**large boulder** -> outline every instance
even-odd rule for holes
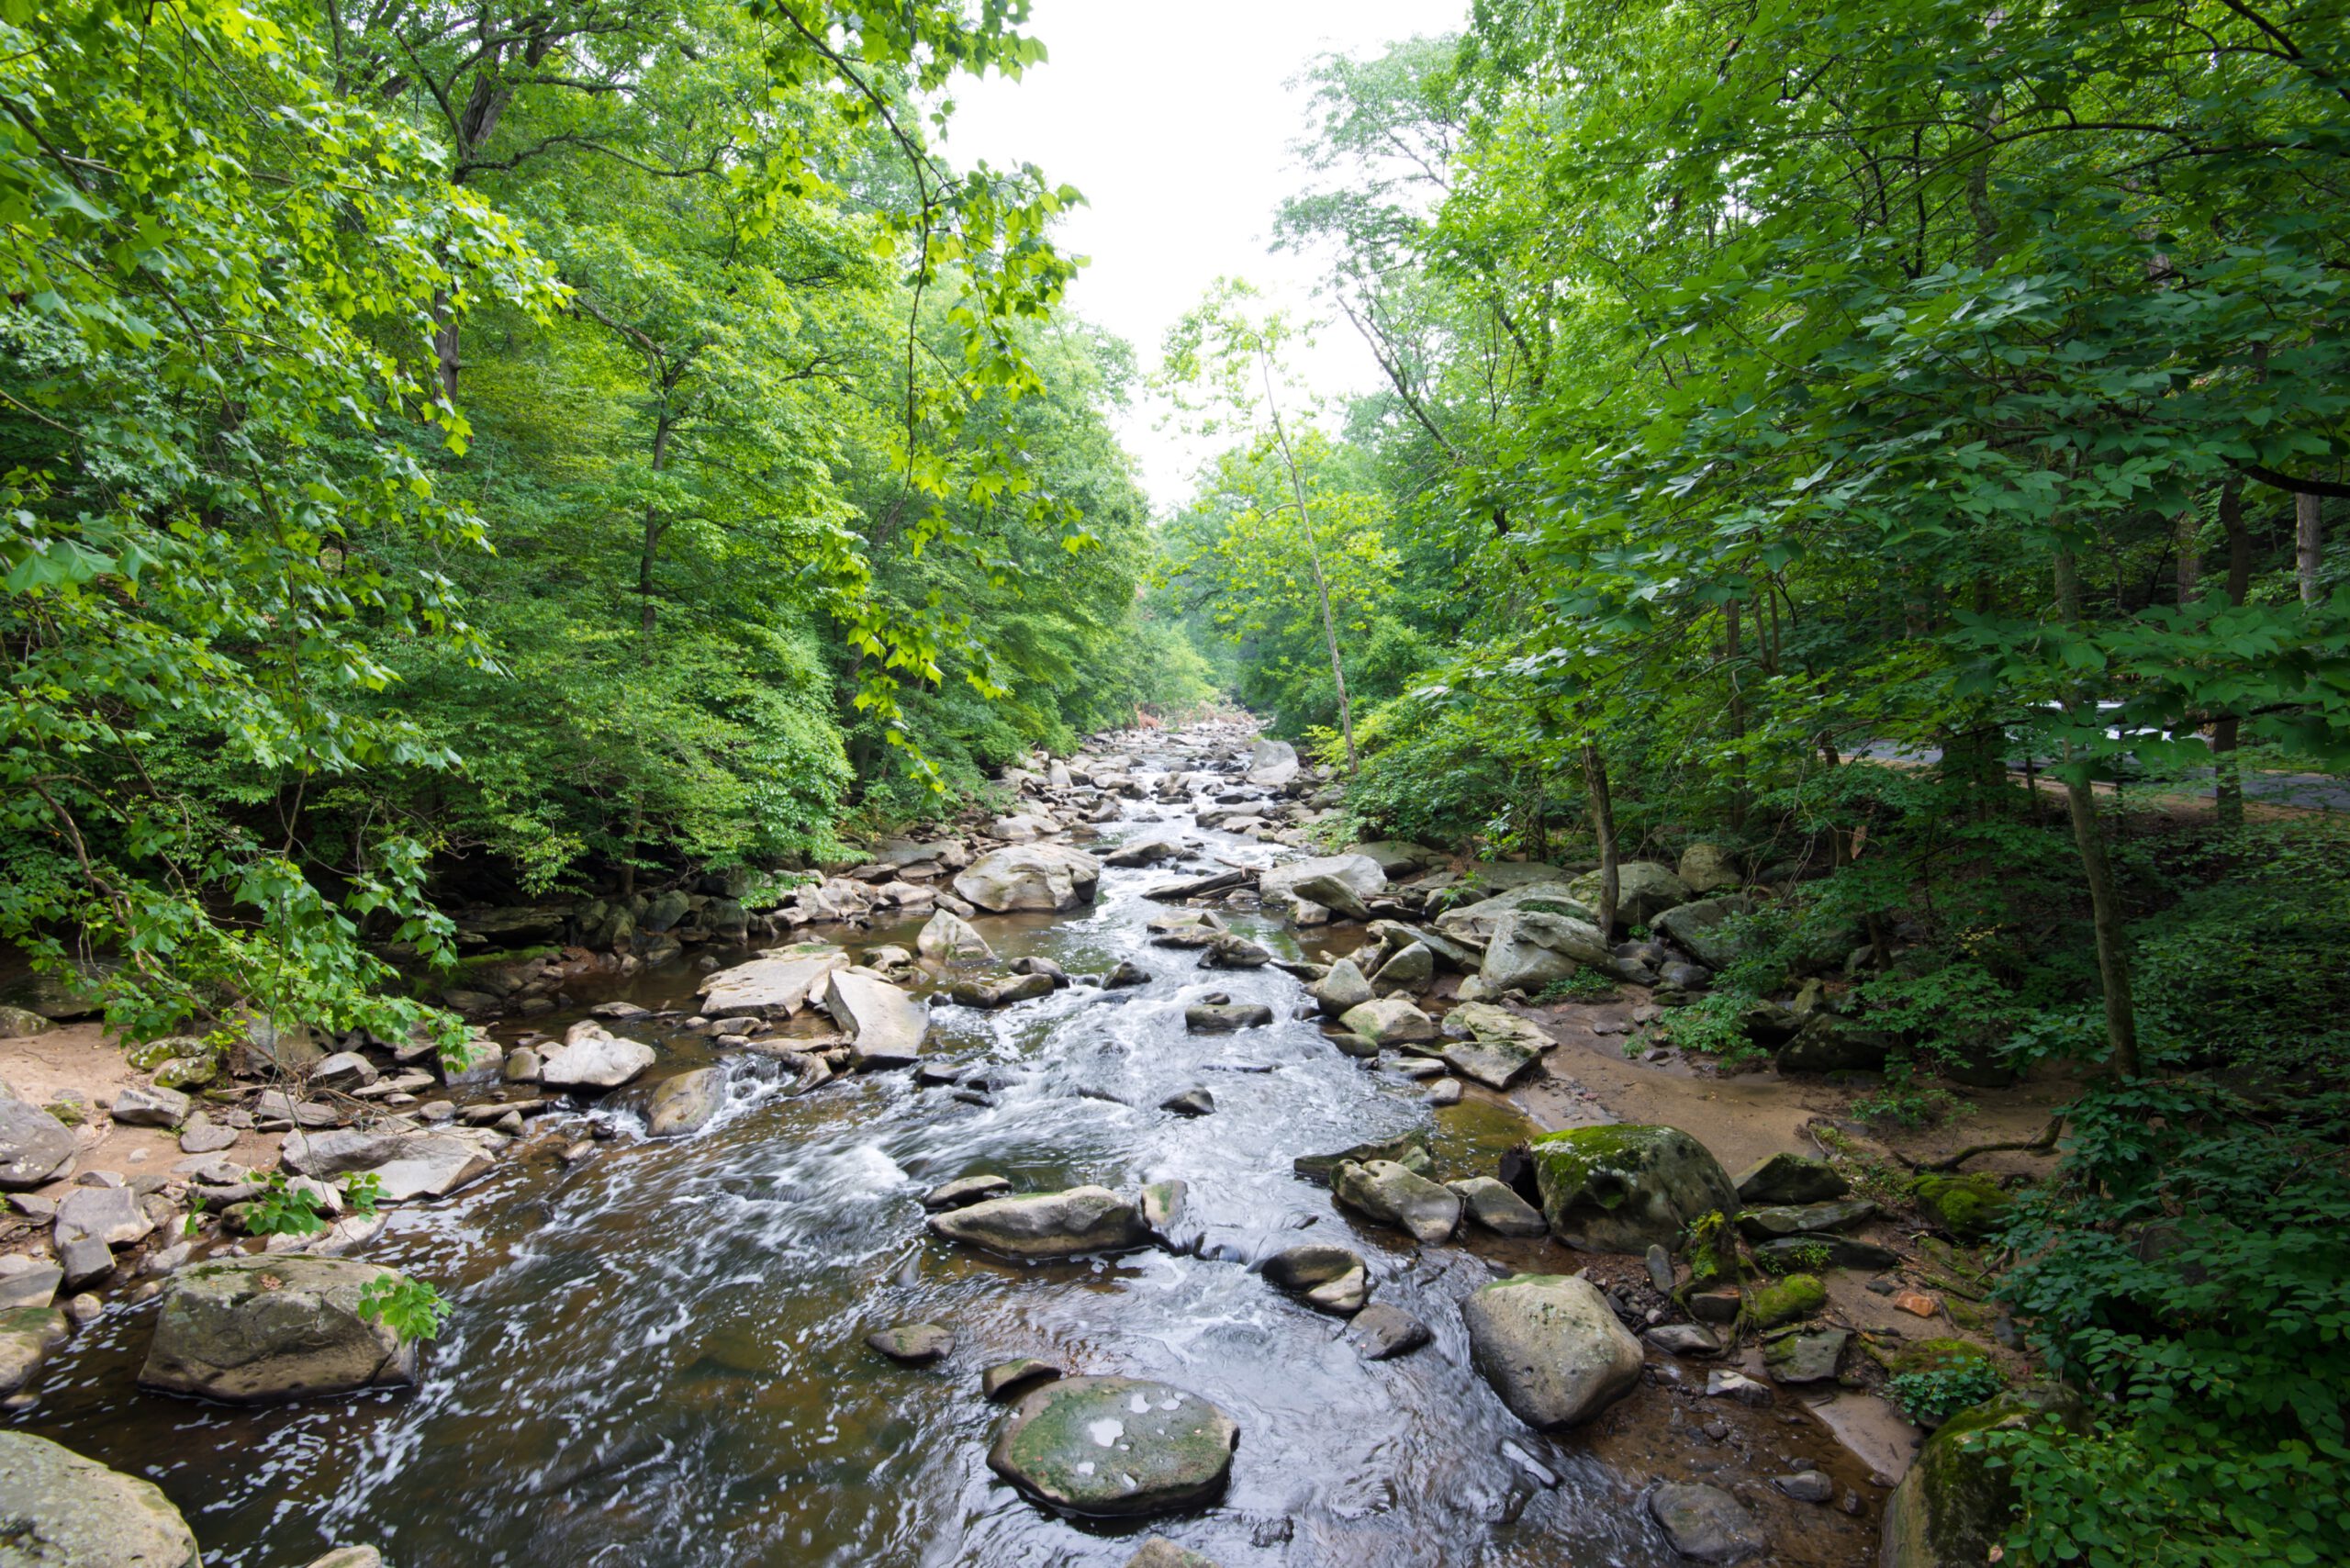
[[[1754,902],[1742,893],[1690,902],[1662,912],[1650,923],[1653,930],[1711,969],[1723,969],[1740,956],[1746,944],[1731,931],[1730,922],[1751,912]]]
[[[1828,1013],[1815,1013],[1774,1056],[1774,1067],[1782,1074],[1879,1070],[1884,1067],[1897,1042],[1886,1032],[1869,1029]]]
[[[70,1332],[64,1314],[43,1304],[19,1305],[0,1310],[0,1395],[17,1394],[39,1371],[52,1350],[66,1340]],[[0,1517],[5,1517],[6,1498],[0,1493]],[[50,1271],[61,1275],[64,1271]]]
[[[0,1190],[22,1191],[44,1184],[73,1158],[76,1145],[72,1131],[48,1111],[12,1097],[0,1097]]]
[[[1683,852],[1675,873],[1693,897],[1701,898],[1716,893],[1734,890],[1742,885],[1742,879],[1736,864],[1729,853],[1715,845],[1700,842],[1690,846]]]
[[[1405,1229],[1422,1243],[1439,1243],[1449,1238],[1459,1224],[1462,1204],[1460,1195],[1400,1163],[1384,1159],[1340,1162],[1330,1173],[1333,1197],[1342,1205],[1380,1222]]]
[[[1268,788],[1279,788],[1288,784],[1296,778],[1302,767],[1295,748],[1288,743],[1262,737],[1253,745],[1248,760],[1248,782]]]
[[[1386,876],[1375,860],[1357,854],[1304,859],[1267,870],[1258,879],[1260,902],[1264,911],[1297,924],[1315,924],[1327,918],[1328,906],[1301,895],[1298,885],[1329,877],[1360,901],[1386,890]]]
[[[977,928],[953,912],[942,909],[936,912],[921,930],[916,938],[916,948],[923,958],[944,962],[970,958],[991,958],[993,951]]]
[[[1690,1226],[1707,1215],[1720,1215],[1725,1226],[1739,1209],[1737,1193],[1712,1153],[1684,1131],[1662,1126],[1620,1125],[1561,1130],[1535,1138],[1530,1146],[1543,1211],[1554,1236],[1572,1248],[1595,1252],[1641,1253],[1651,1245],[1677,1249]]]
[[[582,1020],[567,1029],[563,1046],[542,1055],[539,1082],[549,1088],[610,1090],[628,1083],[654,1065],[657,1054],[650,1045],[615,1036],[592,1020]]]
[[[1629,861],[1618,865],[1618,896],[1616,915],[1618,925],[1651,925],[1660,913],[1689,901],[1690,891],[1672,868],[1655,861]],[[1570,882],[1571,893],[1595,909],[1599,902],[1601,873],[1595,869]]]
[[[1627,1394],[1639,1381],[1644,1358],[1639,1344],[1618,1322],[1605,1295],[1587,1280],[1578,1277],[1522,1274],[1486,1284],[1461,1305],[1474,1366],[1513,1413],[1536,1429],[1554,1429],[1584,1422]]]
[[[52,1226],[52,1238],[60,1248],[88,1239],[114,1249],[142,1240],[155,1226],[155,1219],[146,1212],[138,1195],[126,1187],[74,1187],[57,1204]]]
[[[1374,993],[1370,983],[1358,965],[1350,958],[1340,958],[1332,964],[1327,974],[1306,988],[1325,1015],[1338,1016],[1372,1001]]]
[[[1521,910],[1564,915],[1588,924],[1596,921],[1593,908],[1570,893],[1564,881],[1528,884],[1449,909],[1436,920],[1437,931],[1459,941],[1490,942],[1496,925],[1506,914]]]
[[[1537,991],[1554,980],[1566,979],[1586,965],[1611,973],[1614,958],[1610,945],[1594,924],[1572,916],[1532,910],[1514,910],[1502,914],[1494,924],[1480,972],[1489,993],[1512,989]]]
[[[1487,1002],[1468,1002],[1455,1008],[1447,1019],[1448,1034],[1458,1028],[1465,1029],[1469,1037],[1448,1044],[1441,1052],[1442,1058],[1460,1074],[1499,1091],[1530,1068],[1555,1042],[1529,1020]]]
[[[935,1235],[1014,1257],[1032,1260],[1065,1258],[1101,1252],[1128,1250],[1147,1245],[1151,1238],[1136,1205],[1106,1188],[1088,1184],[1062,1192],[992,1199],[930,1215],[929,1227]]]
[[[1411,1045],[1430,1042],[1439,1037],[1437,1025],[1420,1008],[1404,997],[1389,997],[1364,1002],[1347,1011],[1339,1021],[1346,1029],[1381,1046]]]
[[[650,1093],[645,1114],[647,1135],[654,1137],[682,1137],[702,1129],[722,1107],[727,1071],[722,1067],[708,1067],[687,1071],[662,1081]]]
[[[806,944],[765,954],[750,962],[717,971],[705,978],[697,989],[707,1016],[794,1016],[819,993],[831,972],[848,966],[849,957],[842,948],[826,945]]]
[[[48,1439],[22,1432],[0,1431],[0,1518],[6,1518],[6,1536],[0,1538],[0,1562],[23,1568],[197,1568],[200,1559],[196,1540],[180,1513],[154,1484],[112,1470]]]
[[[929,1028],[929,1006],[901,989],[878,978],[852,970],[834,971],[828,979],[824,1009],[850,1036],[856,1065],[867,1070],[910,1066],[918,1059]]]
[[[1709,1564],[1729,1564],[1767,1552],[1769,1540],[1752,1516],[1726,1490],[1706,1484],[1669,1483],[1659,1486],[1650,1496],[1650,1510],[1678,1555]]]
[[[185,1121],[193,1106],[188,1094],[171,1089],[133,1085],[119,1092],[108,1109],[111,1119],[119,1125],[169,1127]]]
[[[1736,1178],[1736,1191],[1742,1203],[1758,1207],[1778,1204],[1798,1204],[1826,1202],[1844,1197],[1852,1191],[1846,1179],[1825,1160],[1783,1151],[1765,1158]]]
[[[346,1259],[278,1254],[208,1260],[183,1268],[170,1276],[139,1383],[144,1387],[241,1404],[264,1403],[414,1383],[418,1345],[360,1315],[360,1294],[378,1280],[399,1282],[403,1277],[395,1270]]]
[[[1092,856],[1066,846],[1055,844],[1013,845],[989,852],[956,876],[953,886],[957,895],[969,903],[993,913],[1025,912],[1052,913],[1069,909],[1092,899],[1100,878],[1101,863]]]
[[[1437,863],[1441,857],[1437,851],[1414,842],[1380,840],[1360,842],[1348,846],[1342,853],[1351,856],[1362,856],[1376,861],[1389,879],[1404,878]]]
[[[1911,1468],[1889,1497],[1882,1526],[1880,1568],[1975,1568],[1991,1560],[2004,1540],[2018,1503],[2009,1470],[1992,1463],[1986,1435],[1995,1430],[2022,1428],[2052,1417],[2076,1431],[2085,1424],[2085,1411],[2076,1396],[2039,1386],[2009,1391],[1948,1417],[1924,1444]]]
[[[1122,1377],[1078,1377],[1049,1383],[1022,1400],[987,1455],[990,1468],[1032,1497],[1060,1512],[1095,1518],[1134,1518],[1194,1506],[1219,1496],[1226,1483],[1240,1428],[1226,1414],[1202,1398],[1162,1383]]]

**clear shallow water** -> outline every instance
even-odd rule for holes
[[[376,1543],[399,1568],[489,1564],[967,1564],[1051,1568],[1124,1564],[1143,1532],[1168,1533],[1225,1565],[1661,1565],[1678,1562],[1638,1503],[1650,1480],[1708,1468],[1674,1396],[1646,1386],[1595,1428],[1552,1441],[1526,1431],[1470,1371],[1457,1301],[1494,1275],[1487,1258],[1569,1272],[1579,1260],[1542,1241],[1413,1249],[1402,1235],[1352,1225],[1291,1160],[1434,1124],[1441,1176],[1480,1173],[1525,1127],[1514,1109],[1481,1094],[1432,1118],[1412,1086],[1342,1057],[1293,1012],[1302,989],[1280,970],[1199,970],[1195,953],[1147,946],[1145,889],[1171,879],[1163,868],[1105,871],[1098,905],[1071,918],[979,921],[1002,957],[1046,953],[1079,973],[1132,957],[1158,978],[1130,992],[1074,988],[995,1014],[940,1006],[932,1050],[991,1070],[998,1104],[973,1107],[901,1073],[865,1076],[787,1100],[741,1058],[722,1119],[691,1139],[648,1145],[629,1133],[573,1170],[555,1153],[584,1124],[537,1139],[448,1204],[401,1212],[365,1256],[435,1279],[459,1305],[414,1390],[248,1413],[139,1393],[131,1386],[154,1308],[117,1310],[59,1355],[18,1425],[158,1481],[187,1514],[214,1565],[300,1565],[333,1543]],[[1024,1501],[986,1470],[983,1454],[1002,1412],[978,1394],[981,1368],[1027,1354],[1078,1371],[1159,1377],[1218,1403],[1243,1428],[1229,1493],[1217,1508],[1119,1534],[1063,1520]],[[994,1260],[927,1238],[918,1197],[938,1181],[999,1171],[1024,1190],[1183,1179],[1198,1251],[1032,1267]],[[1420,1316],[1437,1339],[1409,1359],[1366,1363],[1329,1320],[1272,1292],[1246,1263],[1304,1238],[1341,1240],[1371,1260],[1379,1298]],[[954,1327],[959,1348],[936,1368],[900,1369],[862,1345],[872,1329],[923,1318]],[[1777,1444],[1762,1473],[1830,1460],[1818,1433],[1734,1412],[1741,1466]],[[1228,1037],[1187,1035],[1183,1005],[1216,991],[1272,1006],[1280,1023]],[[1863,1562],[1862,1527],[1819,1509],[1775,1562]],[[698,976],[682,967],[630,981],[624,994],[647,1004],[688,999]],[[1188,816],[1147,804],[1104,837],[1196,827]],[[632,1029],[665,1047],[662,1072],[708,1060],[708,1042]],[[1171,1092],[1203,1084],[1216,1113],[1190,1121],[1153,1108]],[[1270,860],[1266,846],[1206,832],[1211,853]],[[1239,918],[1235,924],[1294,953],[1289,934]],[[851,947],[905,939],[882,929]]]

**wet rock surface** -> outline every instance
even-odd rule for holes
[[[1122,1377],[1084,1377],[1053,1383],[1024,1398],[988,1453],[989,1467],[1038,1501],[1070,1513],[1095,1518],[1140,1518],[1195,1506],[1216,1497],[1225,1486],[1240,1429],[1231,1417],[1199,1396],[1161,1383]]]

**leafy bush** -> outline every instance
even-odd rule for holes
[[[1745,1025],[1743,1014],[1754,999],[1730,991],[1718,990],[1672,1013],[1658,1033],[1686,1053],[1715,1058],[1724,1069],[1735,1070],[1769,1058],[1770,1053],[1753,1040]]]
[[[1549,982],[1537,993],[1536,1000],[1541,1002],[1603,1002],[1614,999],[1620,992],[1617,984],[1595,969],[1580,967],[1572,974]]]
[[[432,1283],[419,1279],[378,1277],[361,1291],[357,1311],[365,1321],[379,1322],[392,1328],[402,1341],[435,1338],[453,1307]]]
[[[2004,1389],[2007,1381],[1986,1360],[1953,1360],[1941,1366],[1899,1373],[1888,1380],[1886,1395],[1913,1421],[1927,1427],[1936,1426],[1954,1413],[1994,1396]]]

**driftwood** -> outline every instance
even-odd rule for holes
[[[1943,1159],[1923,1163],[1910,1160],[1897,1152],[1896,1157],[1912,1170],[1930,1172],[1947,1172],[1958,1170],[1967,1160],[1980,1155],[1997,1152],[2053,1152],[2067,1119],[2066,1113],[2059,1112],[2038,1137],[2031,1140],[1991,1143],[1970,1146]]]

